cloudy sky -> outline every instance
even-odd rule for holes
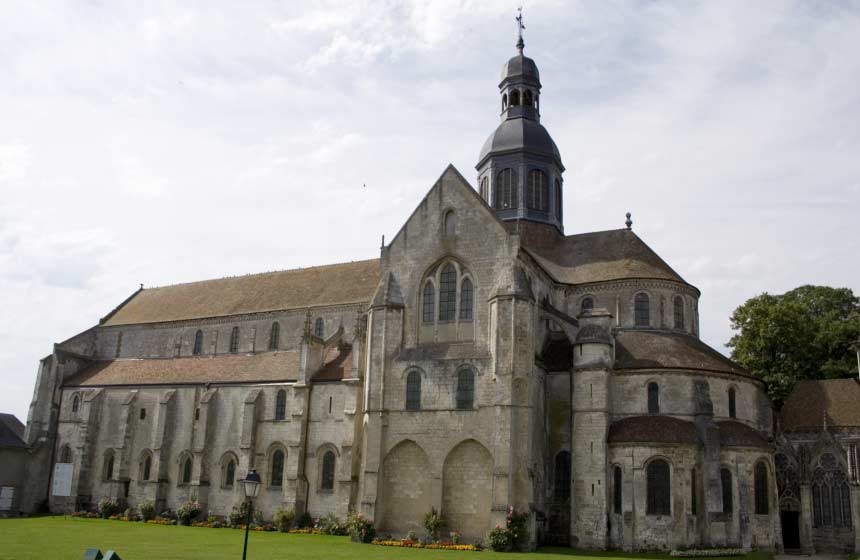
[[[514,53],[516,1],[334,2],[34,2],[0,3],[0,410],[26,418],[38,362],[57,343],[89,327],[138,287],[376,257],[382,234],[390,238],[450,161],[472,181],[479,148],[498,123],[498,77],[501,64]],[[622,228],[626,210],[633,212],[634,230],[690,282],[701,289],[702,337],[725,352],[731,310],[751,296],[812,283],[860,288],[860,4],[834,1],[674,2],[526,0],[526,53],[538,62],[543,83],[542,120],[556,140],[566,166],[566,233]]]

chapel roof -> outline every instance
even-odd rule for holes
[[[141,290],[106,318],[102,324],[108,326],[178,321],[311,307],[369,302],[380,279],[380,263],[378,259],[353,262],[200,281]]]
[[[280,382],[295,381],[298,377],[300,354],[294,351],[279,351],[249,354],[187,357],[160,359],[120,359],[95,362],[64,382],[65,387],[83,386],[169,385],[177,384]]]
[[[769,443],[762,433],[746,424],[738,421],[730,420],[718,422],[720,445],[726,447],[736,446],[739,447],[768,447]]]
[[[821,428],[826,420],[828,426],[841,427],[860,427],[860,381],[856,378],[846,378],[844,379],[806,380],[797,382],[792,391],[785,400],[779,415],[782,429],[787,430],[806,428]]]
[[[23,440],[25,430],[25,426],[14,415],[6,413],[0,413],[0,447],[5,447],[22,448],[27,446]]]
[[[628,330],[619,330],[616,335],[616,355],[614,368],[617,370],[658,369],[671,369],[700,370],[751,376],[738,365],[694,336],[681,333],[649,330],[630,329]]]
[[[630,229],[600,231],[563,236],[554,229],[535,223],[524,221],[517,225],[523,245],[532,257],[558,282],[568,284],[580,284],[627,279],[649,279],[668,280],[687,284],[685,280],[675,271]]]
[[[688,421],[669,416],[659,415],[629,417],[613,422],[610,426],[608,438],[608,443],[662,443],[685,444],[698,444],[699,442],[694,424]]]
[[[333,345],[325,351],[323,359],[323,366],[312,376],[312,381],[317,382],[340,381],[347,377],[352,366],[352,344],[343,344]]]

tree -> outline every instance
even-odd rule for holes
[[[856,358],[852,346],[860,337],[860,298],[855,297],[851,289],[805,285],[780,295],[762,294],[748,300],[734,311],[731,317],[731,328],[737,332],[726,345],[732,349],[732,359],[767,383],[770,397],[778,407],[798,380],[848,377],[856,375]]]

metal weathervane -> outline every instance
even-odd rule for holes
[[[518,41],[516,46],[521,54],[524,47],[523,35],[522,31],[526,28],[523,23],[522,6],[518,7],[518,16],[515,18],[517,22],[518,30]]]

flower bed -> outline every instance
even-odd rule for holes
[[[176,520],[170,519],[151,519],[145,522],[148,524],[161,525],[177,525]]]
[[[287,532],[290,534],[312,534],[319,535],[324,534],[322,530],[314,528],[297,528],[295,529],[291,529]]]
[[[740,556],[744,556],[746,552],[742,549],[736,548],[709,548],[705,549],[677,549],[670,552],[670,557],[684,558],[707,557],[717,557]]]
[[[405,539],[403,540],[373,540],[371,544],[394,547],[421,548],[427,549],[446,550],[473,551],[479,551],[483,549],[478,546],[470,544],[455,544],[452,542],[446,542],[422,544],[421,542]]]

